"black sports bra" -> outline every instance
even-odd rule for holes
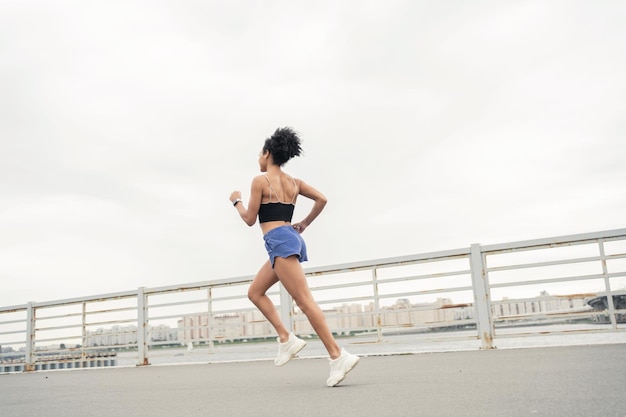
[[[295,200],[297,196],[297,192],[296,192],[292,201],[288,203],[277,201],[271,201],[272,193],[276,196],[276,200],[278,200],[278,195],[272,187],[269,179],[266,174],[265,176],[269,184],[270,192],[270,202],[261,204],[258,213],[259,222],[264,223],[272,221],[280,221],[291,222],[295,207]],[[292,177],[296,191],[297,191],[297,184]]]
[[[295,205],[291,204],[287,204],[278,202],[272,202],[270,203],[261,204],[258,212],[259,222],[264,223],[272,221],[280,221],[291,222],[293,216]]]

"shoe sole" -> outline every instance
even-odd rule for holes
[[[306,342],[296,350],[292,353],[291,357],[284,362],[280,364],[276,364],[276,361],[275,364],[276,366],[280,367],[284,365],[294,358],[295,358],[298,353],[306,346]]]
[[[334,387],[341,383],[346,377],[349,372],[355,368],[360,361],[360,357],[357,357],[357,359],[346,371],[342,377],[337,382],[332,385],[330,385],[330,387]]]

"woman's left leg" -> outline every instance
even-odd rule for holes
[[[314,300],[307,283],[306,277],[297,257],[294,255],[286,258],[275,257],[274,272],[281,283],[292,297],[298,306],[307,317],[313,328],[323,343],[332,359],[338,358],[341,354],[341,350],[337,344],[328,326],[322,311],[318,304]]]

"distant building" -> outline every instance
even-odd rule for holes
[[[561,312],[584,311],[590,310],[586,302],[586,295],[552,296],[543,291],[540,296],[529,301],[508,300],[506,297],[501,301],[492,303],[492,312],[496,318],[517,318],[514,316],[531,315],[537,315]]]
[[[109,346],[123,346],[137,344],[137,326],[123,326],[115,325],[110,328],[106,329],[101,328],[94,331],[88,331],[86,336],[85,343],[86,347]],[[150,326],[150,339],[152,342],[177,341],[178,335],[176,331],[165,325]]]
[[[347,304],[323,310],[328,324],[333,332],[340,334],[369,331],[376,329],[379,322],[382,328],[393,329],[428,328],[432,329],[439,328],[472,325],[475,318],[475,312],[472,304],[454,304],[450,298],[439,298],[431,303],[411,303],[409,299],[397,299],[393,305],[380,307],[377,315],[374,302],[365,305],[357,304]],[[187,315],[178,321],[177,337],[179,343],[206,343],[210,338],[215,341],[230,341],[243,339],[275,337],[275,331],[258,309],[249,311],[214,315],[210,324],[208,313]],[[584,296],[551,296],[544,294],[533,301],[503,300],[492,303],[492,312],[495,318],[517,320],[523,316],[539,313],[582,311],[587,309]],[[314,330],[302,312],[297,309],[293,316],[295,333],[302,335],[314,334]]]

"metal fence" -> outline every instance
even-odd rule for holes
[[[480,340],[481,348],[490,349],[498,338],[576,332],[620,332],[626,329],[626,229],[484,246],[473,244],[468,248],[367,261],[305,270],[314,296],[322,307],[333,333],[350,336],[370,333],[380,342],[389,334],[435,332],[446,337]],[[0,308],[1,372],[9,372],[116,365],[120,352],[133,353],[136,365],[149,365],[151,357],[183,347],[204,346],[211,352],[216,344],[275,338],[269,324],[247,300],[247,288],[253,276],[242,277],[84,297]],[[314,333],[305,318],[280,285],[269,295],[278,307],[285,323],[298,334]]]

